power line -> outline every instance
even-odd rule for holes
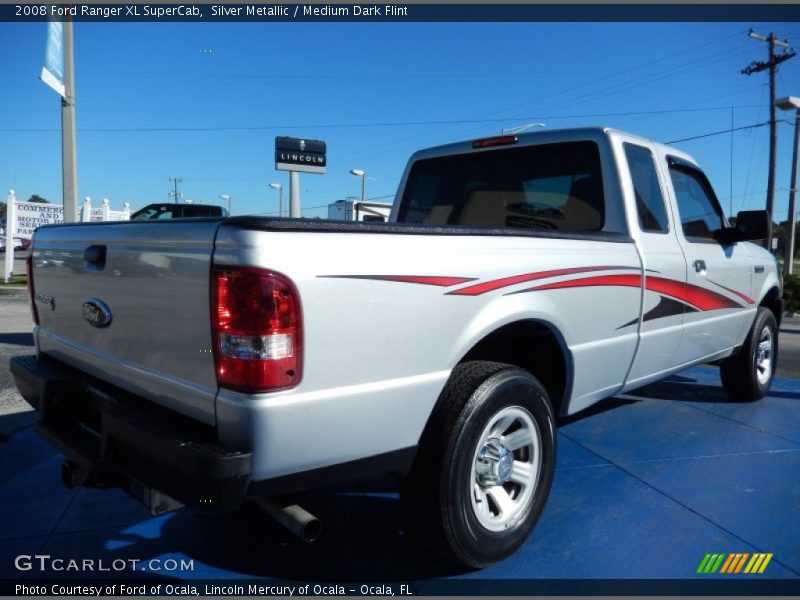
[[[688,141],[710,137],[723,134],[746,129],[751,129],[765,126],[771,123],[767,121],[761,123],[744,126],[717,131],[696,136],[665,142],[665,144],[673,144]]]
[[[580,91],[584,94],[578,97],[570,96],[566,101],[557,101],[543,110],[551,110],[555,107],[569,106],[585,99],[593,100],[601,95],[605,96],[627,90],[635,86],[676,75],[680,72],[690,70],[702,62],[698,61],[683,64],[657,71],[654,75],[650,70],[644,75],[592,91],[587,90],[592,86],[603,81],[641,69],[730,38],[740,35],[741,31],[709,42],[631,67],[596,79],[530,100],[487,113],[479,117],[484,118],[499,114],[505,111],[528,105],[541,100],[552,99],[564,94],[570,94],[575,91]],[[435,145],[441,138],[440,134],[448,130],[450,126],[448,125],[435,131],[428,133],[416,134],[380,145],[378,149],[399,149],[409,146],[405,142],[422,139],[431,140],[423,144],[414,145]],[[362,151],[349,154],[343,158],[357,157],[366,153]],[[460,132],[459,135],[466,136],[473,132],[475,128]],[[732,50],[727,50],[720,54],[730,54]],[[514,117],[505,117],[503,121],[514,119]],[[375,151],[374,146],[369,152]]]
[[[278,129],[321,129],[406,126],[451,125],[489,123],[502,123],[512,120],[547,120],[610,117],[667,114],[729,110],[732,106],[716,107],[689,108],[601,113],[592,113],[565,115],[541,115],[515,116],[499,118],[427,121],[326,124],[245,125],[241,126],[201,127],[148,127],[126,128],[78,128],[85,133],[184,132],[247,131],[256,131]],[[3,133],[40,133],[57,132],[61,129],[49,128],[14,128],[12,129],[0,129]],[[740,105],[733,108],[752,108],[758,105]]]

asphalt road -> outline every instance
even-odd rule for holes
[[[18,394],[9,371],[9,360],[13,356],[34,352],[31,333],[32,325],[30,311],[26,296],[18,295],[12,296],[0,295],[0,432],[10,433],[32,422],[34,416],[29,406]],[[777,376],[781,378],[800,380],[800,318],[784,318],[781,326],[779,339],[780,347]]]
[[[779,342],[779,356],[777,374],[779,377],[791,379],[800,379],[800,318],[795,317],[793,318],[784,317],[780,327]]]
[[[26,296],[0,296],[0,435],[18,430],[34,420],[34,415],[31,408],[19,395],[9,372],[9,362],[12,356],[34,353],[31,331],[32,319]]]

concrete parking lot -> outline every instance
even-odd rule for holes
[[[166,573],[153,569],[117,575],[129,578],[153,576],[184,580],[264,578],[278,580],[412,580],[417,582],[552,579],[754,579],[756,575],[698,575],[697,567],[707,553],[773,553],[762,582],[784,580],[780,591],[800,592],[800,489],[800,321],[788,318],[782,327],[778,376],[769,397],[755,403],[728,403],[715,368],[694,368],[620,398],[610,399],[560,425],[556,476],[551,498],[533,535],[520,551],[496,566],[477,572],[456,570],[419,551],[409,540],[396,494],[380,488],[360,486],[303,498],[303,504],[323,520],[324,534],[318,542],[305,546],[252,505],[230,515],[210,516],[182,510],[156,517],[118,490],[65,489],[58,480],[61,457],[27,428],[33,417],[14,390],[8,372],[9,357],[32,351],[29,311],[25,297],[0,297],[0,426],[11,435],[0,446],[0,578],[34,580],[65,576],[55,572],[21,572],[13,565],[16,555],[42,553],[68,558],[160,560],[177,559],[191,560],[192,568]]]

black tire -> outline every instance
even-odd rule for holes
[[[755,319],[742,347],[737,350],[732,356],[724,360],[720,366],[720,373],[723,386],[730,398],[737,401],[754,401],[764,397],[769,391],[775,371],[778,355],[778,327],[773,313],[765,307],[759,307]],[[767,341],[771,344],[768,368],[764,368],[763,356],[758,345]]]
[[[453,371],[421,438],[418,453],[410,473],[401,486],[401,494],[417,539],[445,559],[473,568],[488,566],[512,554],[525,542],[544,508],[552,483],[556,455],[555,417],[547,393],[541,384],[528,372],[506,364],[482,361],[461,363]],[[496,432],[504,431],[508,436],[520,430],[519,440],[527,439],[539,441],[538,450],[534,443],[511,451],[502,446],[503,460],[477,459],[478,450],[487,450],[484,435],[491,435],[493,423],[499,427],[502,419],[511,419],[509,426]],[[530,486],[503,479],[514,476],[519,462],[531,467]],[[500,487],[506,490],[514,508],[502,513],[495,497],[502,494]],[[495,436],[488,440],[493,444],[504,439],[513,448],[510,437]],[[504,527],[501,531],[488,529],[481,520],[493,527]],[[488,490],[482,500],[477,500],[481,490]],[[479,476],[475,468],[483,470]]]

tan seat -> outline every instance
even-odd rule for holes
[[[570,190],[568,199],[564,206],[565,224],[569,230],[575,231],[598,230],[602,227],[603,223],[602,202],[603,204],[602,192],[598,193],[598,187],[594,179],[590,177],[584,177],[573,184]]]
[[[431,209],[424,221],[425,224],[443,225],[447,224],[454,207],[451,205],[434,205]]]
[[[495,227],[505,227],[507,216],[515,213],[508,211],[507,206],[520,203],[527,203],[526,196],[523,192],[498,191],[488,190],[479,190],[470,193],[457,221],[459,224],[488,226]]]

